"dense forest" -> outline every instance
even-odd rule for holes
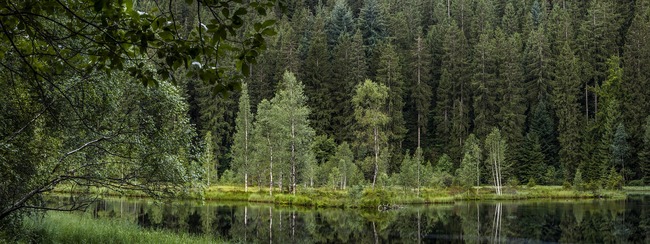
[[[650,185],[650,19],[650,0],[625,0],[556,1],[546,0],[398,0],[168,1],[47,1],[10,2],[0,4],[0,91],[0,129],[0,187],[2,227],[21,220],[14,212],[23,209],[42,209],[40,194],[65,184],[81,194],[96,186],[122,191],[143,191],[156,196],[218,184],[238,185],[259,190],[294,192],[306,187],[346,188],[356,186],[401,186],[406,188],[520,184],[564,185],[581,189],[619,188],[623,185]],[[65,207],[71,211],[84,205],[75,205]]]
[[[346,186],[360,182],[417,186],[421,184],[493,184],[494,160],[498,160],[504,182],[515,180],[521,183],[556,184],[578,181],[602,186],[615,179],[630,184],[648,184],[650,153],[650,112],[649,101],[650,46],[647,39],[650,29],[649,3],[645,1],[580,1],[418,0],[404,2],[385,0],[314,2],[291,1],[283,14],[278,14],[277,35],[270,40],[268,49],[252,67],[238,104],[234,99],[195,92],[201,90],[189,82],[190,119],[201,136],[211,132],[220,175],[237,182],[259,185],[268,184],[271,176],[278,182],[289,182],[289,191],[296,184]],[[274,165],[270,175],[270,159]]]

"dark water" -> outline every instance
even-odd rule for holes
[[[168,229],[200,235],[208,235],[232,242],[255,243],[443,243],[527,242],[532,243],[566,242],[609,243],[615,242],[634,243],[650,243],[650,196],[635,195],[625,200],[591,200],[512,202],[467,202],[447,205],[407,206],[401,209],[381,212],[375,210],[335,209],[316,209],[240,203],[191,202],[157,203],[147,200],[108,199],[89,209],[97,218],[122,218],[148,228]]]

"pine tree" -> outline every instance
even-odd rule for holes
[[[464,155],[460,166],[456,172],[456,176],[459,180],[461,185],[469,188],[473,185],[480,186],[480,176],[481,174],[480,170],[480,166],[482,159],[482,151],[480,146],[480,142],[474,134],[470,134],[465,142],[464,149]]]
[[[348,141],[352,141],[354,128],[352,128],[354,124],[353,106],[351,104],[352,97],[355,85],[364,80],[366,75],[366,67],[361,35],[358,31],[354,36],[343,36],[334,51],[334,56],[332,74],[332,82],[328,83],[331,88],[328,97],[332,113],[328,116],[332,116],[331,120],[333,134],[337,142]]]
[[[474,58],[472,66],[473,71],[472,83],[474,99],[473,109],[474,113],[474,132],[479,137],[485,137],[496,124],[497,120],[496,114],[500,111],[496,100],[499,96],[497,94],[499,88],[497,82],[498,68],[500,60],[496,57],[496,53],[495,38],[493,38],[492,31],[486,31],[480,35],[478,42],[474,47]]]
[[[541,100],[548,99],[551,91],[550,80],[551,65],[550,63],[551,59],[548,38],[545,36],[544,29],[540,27],[533,30],[527,38],[525,50],[525,71],[527,75],[526,80],[527,87],[528,92],[527,96],[528,102],[531,106],[537,101]]]
[[[554,120],[550,109],[545,100],[540,100],[533,109],[529,118],[529,132],[535,133],[538,137],[546,164],[556,167],[558,161],[557,156],[559,148],[558,149],[557,135]]]
[[[428,123],[428,115],[432,97],[431,86],[428,84],[430,75],[427,63],[430,58],[428,50],[423,38],[420,34],[415,40],[415,44],[411,54],[411,63],[410,67],[412,80],[412,88],[411,95],[415,109],[416,114],[417,136],[417,147],[420,148],[422,147],[421,141],[423,136],[427,133],[426,127]]]
[[[277,24],[279,25],[277,38],[276,43],[277,56],[276,71],[277,76],[280,77],[286,71],[296,73],[300,73],[299,49],[298,35],[285,17]]]
[[[585,99],[584,103],[585,109],[585,116],[590,117],[598,113],[599,105],[597,94],[589,91],[589,87],[593,89],[599,86],[601,82],[605,80],[607,73],[607,60],[613,55],[617,54],[617,48],[619,28],[619,17],[615,11],[612,1],[600,1],[590,1],[587,10],[587,16],[582,21],[580,25],[579,32],[577,40],[578,44],[577,52],[581,60],[585,62],[583,70],[583,79],[585,90]],[[582,173],[586,175],[587,171]]]
[[[554,67],[553,98],[556,116],[558,119],[558,140],[560,145],[559,154],[559,159],[564,175],[565,180],[571,179],[580,162],[581,156],[581,141],[580,136],[581,132],[580,125],[580,99],[581,93],[580,89],[579,64],[569,44],[565,41]]]
[[[650,184],[650,116],[648,116],[644,125],[643,143],[641,149],[638,153],[641,178],[646,185]]]
[[[374,189],[379,171],[379,161],[380,153],[385,144],[386,138],[385,132],[380,130],[391,120],[383,111],[388,96],[388,88],[383,85],[375,83],[369,79],[357,86],[355,95],[352,100],[354,107],[354,112],[356,120],[361,128],[358,132],[358,137],[361,141],[360,143],[366,148],[372,148],[369,150],[372,154],[374,167],[372,180]]]
[[[545,160],[545,156],[542,151],[542,146],[539,137],[535,132],[531,132],[526,135],[525,141],[522,146],[520,150],[521,161],[517,165],[517,170],[516,174],[521,182],[527,182],[531,179],[542,179],[543,174],[546,168]]]
[[[352,36],[355,30],[354,19],[352,13],[345,0],[337,0],[331,12],[326,25],[328,39],[327,44],[328,42],[329,47],[332,47],[339,43],[340,43],[341,37],[348,35],[348,36]]]
[[[239,101],[239,108],[235,122],[236,123],[235,128],[234,140],[232,148],[232,165],[231,169],[244,175],[245,192],[248,190],[248,177],[252,166],[252,154],[253,122],[254,118],[250,106],[250,102],[248,94],[248,88],[245,82],[242,86],[242,92]]]
[[[626,170],[626,163],[630,157],[630,147],[628,143],[628,136],[625,130],[623,123],[617,123],[616,130],[613,136],[612,144],[610,145],[611,155],[613,160],[612,165],[613,165],[612,169],[617,168],[624,180],[630,178],[628,177],[632,172],[628,165]]]
[[[386,86],[389,90],[389,95],[385,109],[386,113],[391,119],[387,127],[387,132],[391,149],[392,159],[395,159],[395,156],[401,154],[402,142],[407,131],[403,114],[404,104],[404,81],[401,72],[401,65],[399,57],[394,48],[389,42],[382,45],[380,52],[379,67],[377,70],[377,82]],[[390,172],[397,171],[389,169]]]
[[[365,46],[366,62],[369,67],[369,74],[371,78],[374,77],[374,72],[377,68],[377,48],[379,43],[383,41],[387,33],[385,21],[377,0],[365,0],[363,3],[364,5],[360,12],[359,21],[359,28],[362,32],[364,48]]]
[[[332,115],[336,106],[332,94],[336,88],[331,79],[332,72],[327,43],[327,35],[325,32],[325,23],[324,14],[318,13],[315,17],[310,43],[306,59],[302,68],[305,79],[305,93],[308,98],[309,107],[314,111],[311,114],[310,119],[312,126],[318,135],[333,135]]]
[[[467,52],[468,47],[463,33],[458,27],[454,21],[447,24],[446,34],[443,43],[443,56],[442,61],[441,76],[437,91],[436,104],[436,118],[437,138],[443,141],[438,142],[441,151],[448,151],[452,148],[451,154],[452,158],[459,158],[463,140],[468,132],[469,126],[470,90],[468,73],[468,62],[469,56]]]
[[[650,111],[650,90],[646,88],[650,86],[650,67],[646,64],[650,63],[650,41],[647,36],[650,36],[650,1],[644,0],[638,0],[636,4],[634,17],[628,30],[623,51],[624,80],[625,84],[622,88],[624,96],[621,104],[624,111],[623,118],[626,123],[626,128],[634,143],[632,144],[641,144],[642,140],[644,121],[647,111]]]
[[[226,98],[223,94],[215,92],[218,86],[201,83],[198,87],[198,101],[200,118],[197,127],[201,134],[205,135],[208,131],[212,133],[212,142],[214,153],[217,158],[219,172],[223,172],[230,167],[230,160],[229,155],[233,139],[235,114],[237,105],[233,99]]]
[[[595,171],[585,172],[586,178],[593,181],[597,180],[604,181],[608,171],[612,166],[612,158],[610,146],[613,142],[613,138],[617,125],[620,121],[621,116],[619,98],[621,95],[621,89],[622,69],[620,66],[620,59],[614,56],[607,61],[609,66],[607,79],[597,91],[599,100],[601,105],[596,118],[596,123],[594,123],[592,130],[598,140],[595,150],[593,154],[592,161],[596,164]]]
[[[526,109],[525,95],[526,91],[523,86],[524,75],[521,61],[522,55],[521,51],[522,47],[522,42],[519,35],[516,33],[502,42],[497,41],[497,44],[502,43],[496,50],[503,50],[504,57],[503,62],[498,71],[501,83],[498,93],[501,98],[498,102],[499,112],[497,116],[498,124],[502,131],[504,138],[508,141],[512,148],[519,148],[524,141],[524,137],[526,117],[525,115]],[[510,163],[515,163],[520,157],[518,155],[519,150],[508,150],[506,157]]]

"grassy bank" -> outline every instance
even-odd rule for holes
[[[578,191],[557,186],[545,186],[506,188],[504,194],[498,196],[491,187],[483,187],[466,190],[457,188],[437,189],[424,188],[420,190],[419,195],[416,190],[404,189],[400,187],[380,188],[375,189],[354,187],[346,190],[336,190],[325,188],[314,188],[302,189],[295,196],[291,194],[282,194],[275,192],[271,197],[267,191],[244,192],[243,188],[230,186],[214,186],[206,189],[204,196],[205,200],[238,200],[254,202],[262,202],[280,204],[311,206],[342,207],[376,207],[380,205],[429,204],[438,203],[451,203],[470,200],[517,200],[540,199],[585,199],[594,198],[625,199],[626,193],[622,191],[609,191],[605,190],[593,191]]]
[[[505,188],[503,195],[497,195],[492,187],[484,186],[467,190],[453,187],[442,189],[423,188],[418,192],[413,189],[405,189],[401,187],[370,188],[352,187],[345,190],[335,190],[331,188],[301,188],[296,195],[281,192],[275,188],[272,196],[268,193],[268,188],[250,188],[247,193],[243,187],[233,186],[212,186],[199,193],[194,193],[182,198],[216,201],[242,201],[302,206],[327,207],[376,208],[380,206],[387,206],[417,204],[453,203],[463,201],[486,200],[518,200],[541,199],[587,199],[594,198],[625,199],[627,191],[610,191],[606,190],[588,191],[579,191],[571,189],[566,189],[560,186],[539,186],[531,187],[523,186],[512,188]],[[103,189],[94,189],[95,193],[108,196],[118,196],[122,193],[113,192]],[[64,188],[58,188],[58,192],[69,192]],[[133,195],[125,194],[130,197],[142,195]]]
[[[42,219],[38,218],[25,218],[23,226],[23,236],[19,239],[19,243],[132,243],[214,243],[220,241],[203,237],[193,236],[186,233],[176,233],[169,231],[144,229],[136,224],[116,219],[95,219],[87,215],[81,215],[77,213],[52,212],[47,213]]]

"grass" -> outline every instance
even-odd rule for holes
[[[626,192],[633,191],[650,191],[650,187],[626,187],[624,191],[609,191],[605,190],[587,191],[579,191],[558,186],[532,186],[505,187],[503,195],[497,195],[491,186],[483,186],[469,190],[456,187],[451,187],[442,189],[434,188],[423,188],[418,191],[401,187],[363,188],[359,186],[347,188],[346,190],[338,190],[324,187],[320,188],[300,188],[296,195],[280,191],[278,187],[274,189],[273,196],[269,195],[268,188],[249,187],[248,192],[241,186],[212,186],[199,193],[190,196],[191,199],[196,199],[216,201],[233,201],[267,203],[298,206],[327,207],[376,208],[380,205],[439,204],[452,203],[463,201],[486,200],[517,200],[540,199],[585,199],[598,198],[621,199],[626,198]],[[110,191],[102,189],[94,189],[93,192],[104,195],[112,195]],[[65,188],[58,188],[57,192],[67,192]]]
[[[90,216],[76,213],[48,212],[43,219],[26,218],[23,224],[23,228],[26,234],[19,242],[28,243],[214,243],[220,241],[211,239],[206,236],[195,236],[185,233],[178,233],[162,230],[151,230],[143,228],[134,223],[116,219],[95,219]]]

